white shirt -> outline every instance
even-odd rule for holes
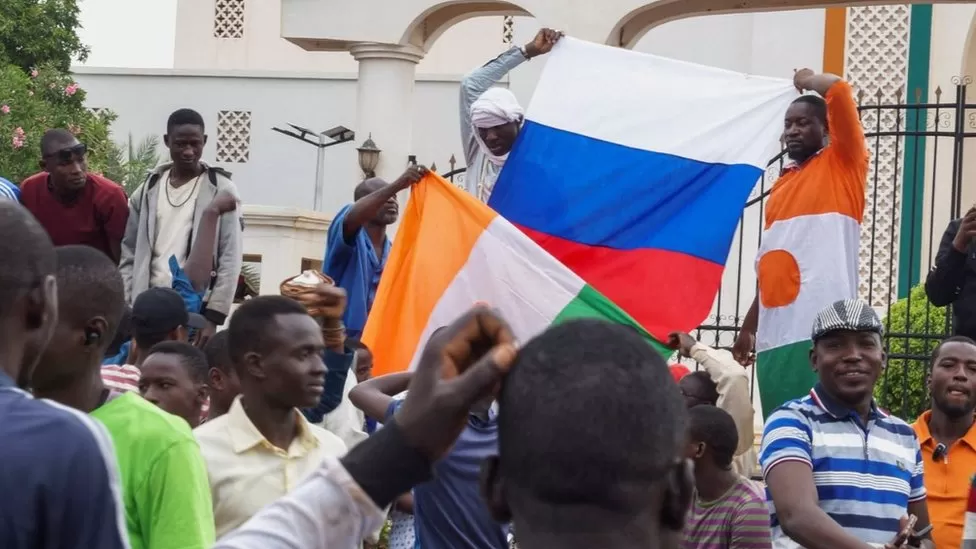
[[[348,549],[356,546],[370,533],[383,525],[385,513],[377,507],[335,458],[326,458],[301,485],[288,495],[267,506],[238,529],[219,539],[212,549]]]
[[[347,447],[336,435],[308,423],[301,413],[297,413],[298,433],[287,450],[275,447],[260,433],[247,416],[241,403],[241,397],[236,398],[228,413],[203,424],[194,431],[207,466],[213,502],[216,533],[219,538],[243,524],[264,507],[292,491],[320,466],[325,458],[343,456]]]
[[[150,281],[150,287],[159,287],[170,288],[172,284],[172,276],[169,266],[169,258],[175,255],[180,265],[184,263],[189,251],[189,240],[193,227],[195,207],[200,188],[203,183],[203,174],[177,188],[170,184],[170,171],[166,171],[159,179],[155,231],[152,253]]]
[[[365,419],[364,414],[353,405],[349,399],[349,392],[358,384],[355,375],[355,359],[350,367],[343,391],[342,400],[337,408],[324,416],[322,422],[318,425],[342,439],[346,446],[350,450],[369,437],[363,430]]]

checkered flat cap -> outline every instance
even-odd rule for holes
[[[840,330],[862,332],[873,332],[883,336],[884,331],[882,323],[874,309],[866,301],[855,299],[850,299],[836,302],[822,309],[816,316],[812,330],[812,339],[816,340],[830,332]]]

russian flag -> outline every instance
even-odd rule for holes
[[[628,313],[662,342],[671,330],[691,331],[708,315],[721,282],[722,273],[744,204],[767,164],[778,151],[785,110],[798,94],[789,80],[757,77],[565,38],[548,57],[520,135],[493,190],[489,205],[581,278]]]

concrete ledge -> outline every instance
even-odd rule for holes
[[[250,70],[220,70],[186,69],[138,68],[104,67],[98,67],[79,65],[70,67],[74,74],[85,75],[112,76],[156,76],[202,78],[233,78],[303,80],[326,80],[357,81],[359,72],[308,72],[286,71]],[[460,74],[418,74],[415,82],[430,82],[459,83],[465,75]]]
[[[271,227],[301,230],[327,232],[333,218],[326,214],[310,210],[295,208],[259,205],[245,205],[242,209],[246,227]]]

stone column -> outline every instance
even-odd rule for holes
[[[359,63],[357,96],[356,141],[358,146],[371,134],[374,141],[382,151],[379,164],[376,170],[378,176],[390,180],[401,174],[407,164],[407,157],[412,153],[412,129],[416,65],[423,58],[423,51],[413,46],[369,43],[360,43],[350,46],[350,52]]]
[[[358,147],[369,135],[382,151],[376,171],[376,175],[391,182],[403,172],[408,163],[408,156],[414,153],[413,148],[414,88],[416,67],[425,53],[419,48],[412,46],[372,43],[356,43],[348,50],[359,63],[357,95],[356,142]],[[401,211],[408,197],[401,195]],[[348,194],[351,199],[352,190],[348,189]]]

